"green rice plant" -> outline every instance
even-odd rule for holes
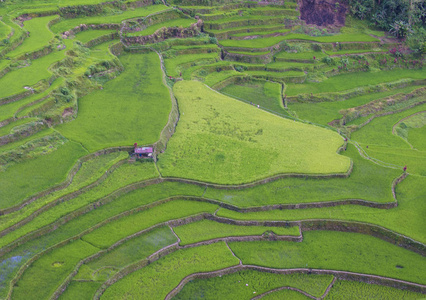
[[[249,56],[261,56],[266,55],[270,53],[270,51],[260,52],[251,52],[237,51],[233,51],[229,50],[228,52],[232,54],[251,55]]]
[[[227,217],[232,219],[249,220],[284,220],[288,221],[318,219],[325,219],[349,221],[354,221],[377,225],[407,236],[423,243],[426,241],[426,235],[423,229],[425,225],[424,212],[426,208],[426,204],[423,200],[426,195],[423,187],[426,183],[425,177],[417,176],[410,176],[396,186],[396,196],[398,200],[398,206],[394,208],[386,210],[355,205],[346,205],[324,208],[313,208],[290,210],[279,210],[251,213],[239,213],[222,209],[217,212],[217,216]],[[375,185],[375,181],[365,183],[372,189]]]
[[[313,299],[297,291],[284,289],[283,290],[275,291],[272,293],[264,296],[263,299],[268,300],[291,299],[296,300],[304,300]]]
[[[99,249],[81,240],[77,240],[75,241],[48,253],[37,260],[26,270],[20,279],[18,285],[14,287],[12,295],[13,298],[20,299],[24,297],[28,299],[42,299],[50,297],[56,289],[74,268],[80,260],[93,254],[99,251]]]
[[[33,122],[37,120],[36,118],[25,118],[27,119],[23,119],[17,120],[8,124],[8,125],[1,127],[0,128],[0,137],[3,136],[10,134],[19,129],[20,126]]]
[[[25,86],[31,86],[42,80],[48,79],[52,74],[48,69],[50,65],[61,60],[65,57],[65,51],[54,51],[54,52],[40,58],[31,61],[31,65],[12,71],[8,73],[0,79],[0,98],[7,97],[16,94],[22,93],[26,91]]]
[[[342,101],[311,103],[288,103],[288,108],[296,113],[299,118],[321,124],[325,125],[334,120],[342,118],[344,116],[339,111],[366,104],[374,100],[386,97],[400,93],[409,93],[418,88],[418,86],[409,86],[404,88],[378,93],[369,93],[365,95],[355,97]]]
[[[400,121],[393,126],[392,132],[407,141],[411,146],[420,150],[426,149],[426,143],[422,137],[426,123],[426,112],[421,112],[406,118]]]
[[[326,51],[325,53],[328,55],[344,55],[349,54],[347,55],[354,54],[366,54],[372,52],[386,52],[386,49],[376,48],[375,49],[371,49],[365,50],[367,49],[362,49],[348,50],[350,49],[335,51]]]
[[[201,241],[213,239],[222,237],[235,236],[262,235],[271,232],[277,235],[284,235],[299,236],[299,227],[292,227],[288,228],[282,227],[250,226],[245,226],[231,225],[208,220],[200,221],[180,226],[174,228],[174,230],[181,240],[180,244],[185,245],[195,243]]]
[[[108,147],[131,145],[136,142],[146,145],[152,144],[158,140],[162,129],[166,125],[171,107],[171,102],[169,92],[162,82],[162,73],[160,67],[160,61],[156,53],[151,52],[144,54],[131,54],[120,57],[120,61],[124,64],[125,70],[121,75],[105,84],[103,90],[96,91],[78,100],[79,109],[77,118],[69,123],[57,126],[57,130],[67,137],[81,143],[91,152]]]
[[[226,95],[251,102],[278,113],[284,113],[282,102],[281,93],[282,86],[278,83],[267,81],[260,81],[252,80],[254,81],[244,82],[236,84],[227,85],[227,86],[220,90],[220,92]]]
[[[300,289],[317,297],[320,297],[332,280],[332,275],[322,275],[292,274],[288,275],[263,272],[252,270],[243,270],[238,272],[216,277],[201,279],[196,279],[187,283],[181,291],[176,295],[175,299],[213,299],[249,299],[279,287],[287,286]]]
[[[338,270],[389,277],[424,284],[426,280],[426,275],[417,271],[426,267],[426,263],[421,255],[374,237],[358,233],[354,233],[330,231],[307,231],[303,233],[304,239],[301,243],[287,241],[261,242],[232,242],[228,243],[235,255],[241,259],[243,264],[256,265],[274,268],[282,268],[286,269],[299,268],[328,269]],[[374,265],[374,270],[370,267]]]
[[[376,118],[367,125],[352,134],[352,139],[358,142],[362,147],[371,157],[399,166],[401,168],[407,165],[409,169],[408,172],[421,175],[426,175],[426,157],[424,151],[413,150],[404,140],[397,136],[392,134],[392,127],[400,120],[415,113],[420,112],[425,110],[426,104],[422,104],[402,112]]]
[[[351,159],[337,155],[336,150],[344,142],[337,134],[322,128],[283,119],[213,91],[201,83],[193,81],[180,81],[175,84],[174,91],[178,101],[181,115],[180,124],[170,141],[166,153],[160,154],[158,163],[161,173],[165,176],[182,177],[211,182],[227,184],[237,184],[283,173],[320,173],[347,172]],[[316,145],[315,149],[308,146],[308,142],[314,141]],[[211,171],[205,173],[206,168]]]
[[[256,207],[265,205],[336,201],[346,199],[361,199],[373,202],[394,202],[391,189],[392,181],[401,174],[401,170],[396,170],[382,167],[362,158],[357,151],[355,147],[349,145],[346,151],[341,154],[351,158],[354,166],[351,175],[347,178],[310,179],[308,178],[287,178],[249,188],[238,190],[228,190],[208,188],[204,197],[211,199],[216,199],[222,202],[244,208],[249,207]],[[300,218],[303,218],[303,213],[300,211]],[[236,218],[241,218],[240,213]]]
[[[162,28],[166,28],[179,27],[185,28],[188,27],[193,24],[197,21],[193,19],[182,18],[178,18],[178,19],[169,20],[149,26],[145,29],[144,30],[131,33],[127,34],[129,36],[147,36],[153,34],[158,30]]]
[[[124,294],[130,297],[141,299],[162,299],[185,277],[193,273],[212,271],[232,266],[238,264],[238,259],[234,257],[225,244],[226,243],[219,243],[192,248],[180,250],[164,257],[137,271],[130,274],[117,282],[108,288],[106,290],[102,297],[106,299],[110,299],[119,297]]]
[[[24,22],[24,29],[30,33],[30,36],[26,38],[22,44],[17,48],[6,55],[9,57],[18,57],[24,54],[33,52],[42,48],[45,46],[48,46],[49,42],[54,36],[47,26],[50,21],[59,17],[56,15],[51,16],[35,18]]]
[[[61,300],[68,300],[83,299],[88,298],[89,295],[94,295],[96,291],[102,284],[102,283],[94,281],[71,281],[71,282],[67,287],[65,291],[60,297]]]
[[[223,70],[225,71],[213,72],[209,73],[204,79],[204,83],[208,86],[213,87],[217,84],[220,84],[221,82],[226,80],[232,77],[241,77],[246,75],[244,74],[234,70]]]
[[[131,239],[97,259],[85,265],[91,270],[90,274],[96,274],[94,279],[91,277],[86,279],[100,280],[97,272],[104,268],[109,268],[119,270],[127,266],[145,258],[163,248],[176,242],[177,240],[175,236],[169,227],[161,227],[159,228],[139,236]],[[83,279],[78,274],[78,278]]]
[[[179,55],[173,58],[168,58],[164,59],[164,62],[167,74],[170,76],[176,77],[180,75],[180,72],[184,71],[185,68],[181,65],[187,66],[185,65],[197,65],[206,64],[203,62],[211,63],[219,60],[219,54],[216,52],[212,53],[205,53],[185,55]]]
[[[11,27],[4,23],[5,22],[0,21],[0,45],[1,45],[3,40],[7,38],[7,37],[11,31]]]
[[[68,173],[77,160],[79,158],[87,153],[80,145],[73,142],[67,142],[57,150],[47,154],[9,166],[6,171],[0,172],[0,186],[3,186],[0,190],[0,208],[5,208],[16,205],[29,196],[53,186],[65,180]]]
[[[262,31],[256,32],[256,31],[244,33],[238,33],[232,34],[229,36],[236,37],[254,36],[257,35],[262,36],[271,34],[282,33],[286,33],[290,31],[290,29],[280,29],[280,30]]]
[[[117,41],[107,41],[109,42],[102,43],[91,48],[90,49],[90,56],[97,59],[102,60],[110,60],[115,57],[110,51],[109,48],[112,45],[117,43]]]
[[[294,60],[306,60],[313,61],[313,58],[317,59],[321,59],[321,58],[326,56],[324,53],[320,52],[299,52],[295,53],[283,51],[275,55],[275,57],[279,59]]]
[[[99,37],[110,34],[111,34],[117,31],[115,30],[87,30],[80,32],[75,35],[75,39],[76,39],[85,44],[86,43]]]
[[[423,294],[419,293],[412,292],[407,290],[403,290],[391,287],[372,284],[368,283],[352,281],[341,280],[337,280],[334,284],[332,288],[325,299],[335,300],[340,299],[351,299],[349,298],[358,299],[421,299],[425,296]]]
[[[290,96],[301,94],[308,94],[313,93],[313,94],[329,92],[337,92],[365,86],[394,81],[404,79],[402,78],[424,79],[424,70],[399,69],[395,69],[393,70],[375,72],[358,72],[339,75],[331,77],[321,82],[308,82],[301,84],[288,84],[286,90],[286,94]]]
[[[159,223],[207,212],[213,213],[217,209],[217,205],[207,203],[191,201],[177,200],[175,201],[166,203],[120,219],[111,222],[93,231],[82,238],[85,241],[100,248],[106,248],[123,238],[139,231],[150,227]]]
[[[135,182],[157,177],[158,175],[153,163],[137,163],[133,164],[127,164],[122,166],[116,170],[104,181],[99,185],[95,187],[83,194],[64,203],[59,204],[47,211],[41,214],[35,218],[29,223],[12,232],[0,240],[0,247],[6,245],[16,239],[30,232],[52,223],[62,216],[75,210],[85,206],[101,198],[106,196],[119,188]],[[130,196],[134,202],[132,208],[137,207],[145,203],[143,201],[150,201],[150,199],[142,199],[142,204],[137,204],[132,196]],[[102,215],[98,213],[102,220]]]
[[[168,10],[169,8],[161,4],[155,5],[145,6],[133,9],[126,10],[119,14],[103,15],[73,18],[71,19],[65,19],[58,23],[53,25],[50,29],[55,33],[61,33],[73,28],[81,24],[91,25],[102,24],[118,24],[125,20],[140,17],[145,17],[151,14],[156,13],[162,11]]]

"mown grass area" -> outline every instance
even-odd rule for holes
[[[337,280],[334,284],[330,291],[325,299],[329,300],[348,299],[393,299],[423,299],[424,295],[422,294],[390,287],[361,282],[340,280]]]
[[[21,93],[25,92],[24,86],[31,86],[44,79],[48,79],[52,74],[48,69],[49,66],[58,61],[62,60],[65,56],[65,51],[55,51],[43,57],[31,61],[31,65],[12,71],[8,73],[0,79],[0,88],[1,92],[0,97],[7,97],[12,95]]]
[[[144,30],[130,33],[128,33],[128,36],[145,36],[150,35],[154,33],[158,30],[162,28],[182,27],[184,28],[188,27],[192,24],[196,23],[196,19],[183,18],[180,18],[171,20],[149,26],[145,29]]]
[[[426,210],[426,205],[424,201],[426,194],[424,188],[426,181],[424,177],[416,176],[410,176],[396,187],[396,196],[398,200],[398,207],[386,210],[366,207],[355,205],[345,205],[327,208],[319,208],[279,211],[278,210],[272,211],[253,213],[239,213],[221,209],[218,211],[217,215],[234,219],[253,220],[286,220],[290,221],[294,220],[325,219],[355,221],[378,225],[407,236],[423,243],[426,241],[426,235],[423,229],[426,225],[424,217]]]
[[[424,284],[426,280],[426,275],[418,270],[426,268],[426,263],[421,255],[374,237],[357,233],[326,231],[307,231],[303,233],[304,240],[300,243],[286,241],[262,242],[232,242],[228,243],[235,255],[241,259],[244,264],[257,265],[275,268],[307,268],[340,270],[368,274],[378,275]],[[370,267],[374,265],[374,270]]]
[[[226,95],[242,99],[253,103],[258,104],[262,107],[279,113],[285,113],[282,103],[281,92],[282,88],[280,84],[274,82],[266,81],[253,81],[246,83],[228,85],[219,91]]]
[[[321,128],[283,119],[213,91],[201,83],[193,81],[182,81],[175,84],[174,91],[178,100],[181,116],[175,135],[170,140],[167,151],[159,156],[158,164],[163,176],[183,177],[205,181],[228,184],[247,182],[282,173],[323,173],[344,172],[348,170],[350,159],[336,154],[336,150],[344,141],[335,133]],[[309,147],[309,143],[315,141],[316,148]]]
[[[409,145],[404,140],[397,136],[392,134],[392,127],[400,120],[417,112],[425,111],[426,107],[426,103],[401,112],[381,117],[375,119],[367,125],[352,134],[352,139],[358,142],[362,147],[370,156],[386,162],[394,164],[402,167],[407,165],[409,173],[422,175],[422,176],[426,175],[426,159],[425,152],[411,149]]]
[[[126,10],[119,14],[91,16],[89,17],[81,17],[69,19],[65,19],[58,23],[53,25],[50,29],[55,33],[61,33],[73,28],[81,24],[91,25],[92,24],[118,24],[125,20],[134,18],[139,17],[144,17],[157,12],[168,10],[169,8],[161,4],[153,5],[141,7],[133,9]]]
[[[286,94],[290,96],[301,94],[308,94],[313,93],[313,94],[329,92],[335,92],[347,90],[358,87],[373,85],[381,83],[395,81],[407,78],[416,79],[425,79],[425,74],[423,70],[399,69],[393,69],[395,70],[390,70],[375,72],[363,72],[349,73],[331,77],[321,82],[309,82],[301,84],[288,84],[286,90]]]
[[[109,223],[84,236],[83,239],[89,243],[100,248],[106,248],[123,238],[130,235],[159,223],[194,215],[206,212],[212,213],[217,209],[217,205],[207,203],[191,201],[177,200],[175,201],[166,203],[120,219]]]
[[[81,240],[77,240],[63,247],[53,250],[34,262],[24,273],[19,282],[19,285],[14,287],[12,297],[16,299],[44,299],[50,297],[59,285],[74,268],[80,260],[99,251],[99,249]]]
[[[180,250],[164,257],[141,269],[128,275],[108,288],[103,295],[101,299],[115,299],[121,297],[125,294],[128,297],[133,297],[139,299],[162,299],[185,277],[193,273],[212,271],[232,266],[238,264],[238,259],[234,257],[225,244],[222,242],[215,244]]]
[[[99,37],[110,34],[116,32],[116,30],[87,30],[80,32],[75,35],[75,39],[76,39],[82,42],[82,43],[86,43]]]
[[[203,197],[214,199],[240,207],[254,207],[266,205],[281,204],[287,204],[334,201],[346,199],[361,199],[374,202],[393,202],[391,187],[392,181],[402,173],[402,170],[396,170],[382,167],[361,158],[356,149],[350,144],[347,150],[341,154],[350,157],[353,162],[353,171],[348,178],[313,179],[305,178],[290,178],[282,179],[266,184],[240,190],[225,190],[208,188]],[[237,219],[241,218],[240,214],[236,214]],[[299,218],[303,218],[303,213],[302,211]]]
[[[171,107],[171,102],[169,92],[162,82],[162,73],[160,67],[160,61],[156,53],[152,52],[144,54],[130,54],[119,57],[125,68],[118,78],[105,83],[103,90],[96,91],[78,100],[79,109],[77,118],[72,122],[58,126],[57,130],[70,139],[80,142],[91,152],[108,147],[119,146],[129,146],[136,142],[146,145],[152,144],[158,140],[162,129],[166,125]]]
[[[134,164],[125,164],[115,171],[104,181],[100,185],[81,195],[66,202],[57,205],[53,208],[41,214],[29,223],[12,232],[0,240],[0,246],[6,245],[19,237],[49,224],[55,221],[62,216],[106,196],[119,188],[135,182],[157,177],[158,175],[154,166],[153,163],[136,163]],[[150,199],[141,199],[140,202],[136,201],[131,208],[137,207],[145,203],[144,201],[150,201]],[[104,220],[103,215],[99,212],[97,212],[97,218],[99,219],[94,218],[90,221],[95,222],[97,220]],[[131,194],[123,198],[131,197],[133,201],[135,200],[134,195]],[[49,198],[50,202],[56,198]],[[103,211],[102,209],[98,209],[98,211]]]
[[[249,299],[276,288],[287,286],[300,289],[317,297],[321,296],[334,277],[330,275],[319,275],[295,274],[287,275],[262,272],[251,270],[245,270],[217,277],[202,279],[196,279],[186,284],[182,290],[178,293],[174,299],[229,299]]]
[[[67,142],[56,150],[48,154],[44,155],[9,166],[6,171],[0,172],[0,186],[3,186],[0,190],[0,208],[5,208],[16,205],[29,196],[53,186],[65,180],[68,173],[77,160],[79,158],[87,153],[80,145],[72,142]]]
[[[276,235],[299,236],[299,227],[292,227],[288,228],[282,227],[252,226],[245,226],[231,225],[208,220],[203,220],[196,222],[176,227],[173,229],[181,240],[180,244],[185,245],[216,238],[232,236],[262,235],[271,232]]]
[[[321,43],[350,42],[377,42],[380,40],[369,35],[364,33],[354,34],[341,34],[330,36],[325,36],[315,37],[303,34],[294,33],[290,33],[283,36],[269,37],[246,40],[220,40],[219,42],[222,46],[227,47],[255,48],[262,48],[271,47],[283,41],[288,40],[297,40],[312,41]]]
[[[409,93],[420,87],[418,86],[409,86],[404,88],[391,90],[384,92],[367,94],[340,101],[330,102],[308,103],[288,103],[288,108],[296,113],[299,118],[321,124],[325,125],[334,120],[342,118],[343,115],[338,112],[341,110],[348,109],[366,104],[374,100],[382,98],[401,93]]]
[[[50,21],[59,17],[56,15],[51,16],[35,18],[24,22],[24,30],[28,31],[30,34],[19,47],[12,51],[7,54],[7,57],[17,57],[22,55],[28,53],[38,50],[48,45],[50,40],[52,39],[54,35],[49,29],[47,25]]]
[[[168,58],[164,59],[165,68],[166,68],[167,75],[172,76],[176,76],[174,77],[180,76],[180,72],[182,72],[184,68],[178,67],[181,65],[191,63],[191,65],[206,64],[203,62],[211,63],[219,60],[219,53],[216,52],[212,53],[205,53],[185,55],[179,55],[172,58]]]

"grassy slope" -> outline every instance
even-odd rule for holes
[[[166,124],[171,106],[170,97],[167,88],[163,85],[159,59],[156,53],[152,52],[147,54],[131,54],[119,57],[126,70],[115,79],[106,83],[103,90],[99,90],[79,99],[79,106],[78,117],[72,122],[58,126],[57,130],[66,136],[81,143],[92,152],[107,147],[131,145],[136,142],[147,145],[157,141],[161,131]]]
[[[421,255],[371,236],[355,233],[324,231],[308,231],[304,234],[304,240],[300,243],[284,241],[266,242],[234,242],[228,243],[236,256],[240,258],[244,264],[251,264],[276,268],[313,268],[339,270],[384,276],[424,284],[426,280],[426,274],[420,271],[426,267],[426,262]],[[396,268],[400,265],[404,268]]]
[[[110,34],[116,32],[116,30],[85,30],[87,31],[83,31],[75,35],[75,39],[76,39],[82,42],[82,43],[86,43],[92,40],[102,36]]]
[[[210,90],[201,83],[193,81],[182,81],[175,84],[174,91],[179,103],[181,117],[175,134],[170,141],[167,151],[159,157],[159,166],[163,175],[189,178],[206,181],[228,184],[246,182],[278,174],[291,172],[300,173],[321,173],[344,172],[349,168],[349,158],[337,155],[335,151],[342,143],[342,139],[336,134],[330,131],[280,118]],[[310,146],[313,141],[317,147]]]

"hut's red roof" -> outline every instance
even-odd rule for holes
[[[143,147],[141,148],[137,148],[135,149],[135,153],[140,154],[154,153],[153,152],[153,148],[151,147]]]

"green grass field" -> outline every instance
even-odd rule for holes
[[[164,22],[149,26],[145,29],[141,31],[133,32],[135,33],[130,33],[129,36],[145,36],[153,34],[158,30],[162,28],[183,27],[183,28],[188,27],[197,21],[193,19],[179,18],[177,19],[169,20]]]
[[[75,121],[57,127],[58,131],[67,137],[80,143],[90,151],[94,151],[104,148],[116,146],[129,146],[136,142],[143,145],[152,144],[158,140],[160,132],[167,122],[168,116],[171,106],[171,102],[169,94],[162,82],[162,76],[159,58],[155,52],[144,54],[131,54],[119,57],[126,70],[115,79],[106,83],[103,90],[96,91],[85,97],[79,99],[79,107],[78,116]]]
[[[283,173],[342,173],[348,170],[350,160],[346,157],[340,156],[335,152],[342,143],[342,139],[335,133],[316,127],[280,118],[210,90],[201,83],[189,81],[182,81],[175,84],[174,91],[179,103],[181,119],[176,132],[170,141],[167,151],[159,157],[159,167],[163,176],[183,177],[199,180],[226,184],[247,182]],[[308,146],[314,139],[316,144],[315,149]],[[210,172],[206,173],[207,168]]]
[[[82,43],[86,43],[99,37],[110,34],[116,32],[115,30],[85,30],[87,31],[83,31],[75,35],[75,39],[76,39],[82,42]]]

